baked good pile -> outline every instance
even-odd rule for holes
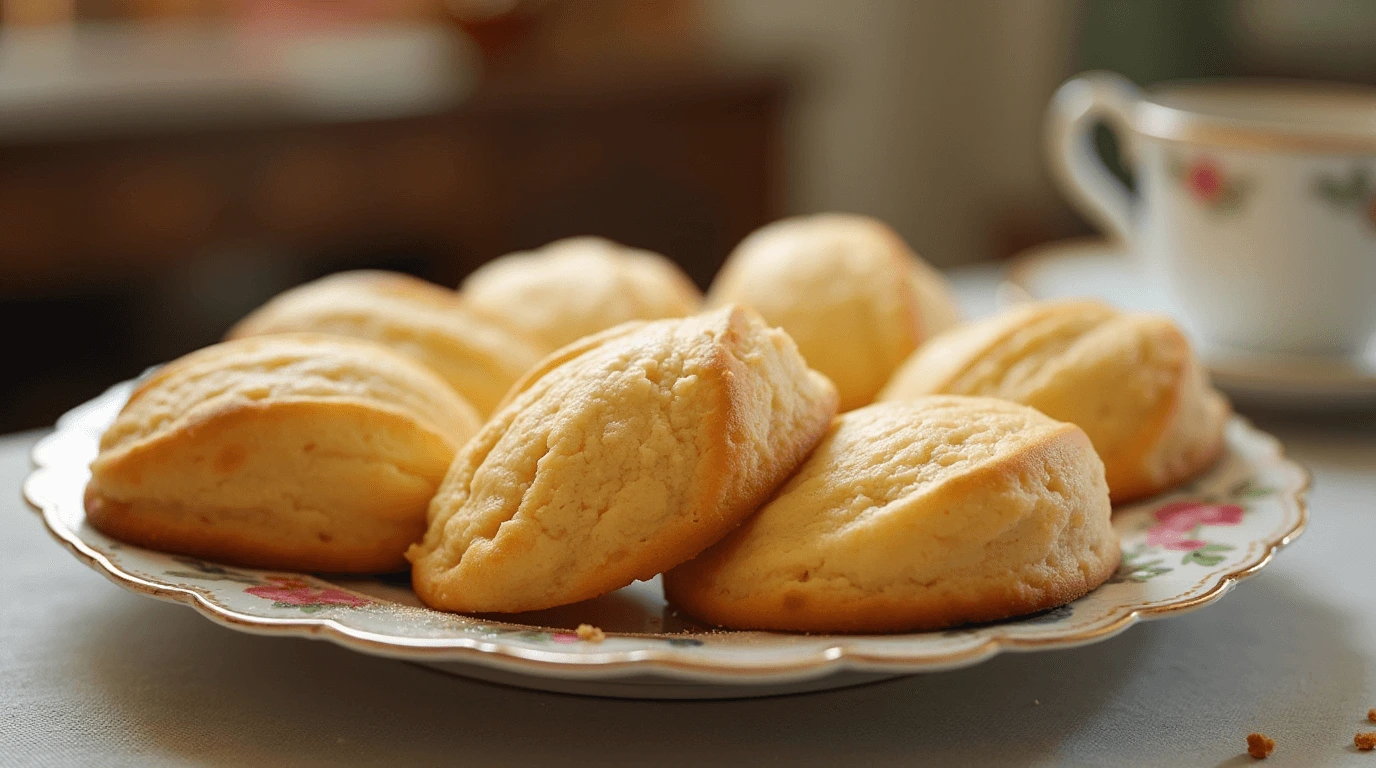
[[[243,319],[222,342],[171,362],[141,382],[101,442],[85,497],[90,524],[114,537],[142,546],[242,565],[329,573],[379,573],[410,569],[415,594],[433,609],[479,613],[530,611],[581,602],[662,573],[666,598],[688,616],[721,628],[813,632],[909,632],[1002,619],[1052,609],[1094,590],[1116,571],[1121,556],[1110,505],[1163,492],[1205,471],[1221,453],[1229,405],[1209,383],[1183,334],[1168,318],[1121,313],[1089,301],[1025,305],[964,325],[945,280],[881,221],[854,215],[826,214],[775,221],[739,244],[704,297],[673,261],[598,238],[575,238],[491,261],[455,291],[392,272],[346,272],[290,289]]]

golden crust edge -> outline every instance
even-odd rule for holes
[[[327,402],[295,400],[272,403],[246,403],[208,413],[178,429],[166,431],[155,440],[146,440],[108,454],[103,451],[92,466],[92,475],[83,495],[89,523],[98,530],[117,539],[141,546],[216,560],[237,565],[295,570],[361,573],[380,572],[404,569],[406,563],[401,553],[424,529],[424,504],[419,504],[415,526],[398,523],[395,527],[416,531],[404,535],[405,542],[395,547],[378,547],[378,551],[395,549],[395,554],[357,553],[349,557],[314,554],[287,554],[273,542],[266,542],[270,554],[263,554],[265,542],[252,542],[244,536],[235,544],[213,536],[173,535],[158,531],[158,510],[175,508],[190,511],[203,507],[184,500],[162,500],[136,497],[120,498],[103,491],[102,474],[125,471],[130,463],[156,461],[158,453],[179,451],[177,444],[200,439],[213,440],[216,432],[242,420],[261,421],[266,410],[277,413],[324,408],[354,410],[360,419],[381,418],[392,421],[399,429],[419,428],[426,437],[453,452],[457,447],[441,432],[422,424],[411,414],[362,402]],[[397,465],[399,470],[416,477],[424,477],[419,468]],[[202,506],[213,513],[235,509],[216,505]],[[440,477],[433,483],[438,488]]]
[[[778,462],[772,477],[757,477],[735,485],[745,491],[740,499],[723,498],[734,489],[729,481],[744,443],[730,438],[742,419],[737,381],[744,366],[730,350],[728,336],[737,332],[756,312],[738,304],[728,313],[725,331],[715,344],[713,353],[702,371],[716,381],[711,388],[718,399],[718,407],[711,411],[712,445],[719,446],[698,470],[703,479],[692,507],[699,512],[675,527],[661,529],[655,537],[641,545],[634,556],[590,571],[555,600],[529,600],[498,608],[465,604],[444,599],[430,579],[420,578],[420,570],[413,570],[413,587],[424,604],[437,609],[463,612],[510,613],[544,609],[589,599],[619,589],[639,579],[646,579],[686,562],[739,526],[780,486],[813,449],[825,433],[835,411],[836,390],[822,375],[807,367],[806,376],[821,379],[831,396],[831,406],[788,456]],[[633,321],[566,346],[530,372],[526,390],[548,371],[614,339],[638,329],[646,321]],[[412,563],[431,553],[416,552]],[[513,400],[520,394],[515,386],[509,396]],[[715,510],[717,514],[710,517],[701,513]]]
[[[1091,592],[1110,578],[1120,565],[1121,551],[1115,534],[1111,557],[1079,584],[1065,578],[1056,579],[1058,588],[1036,599],[1012,594],[1001,600],[980,599],[954,603],[940,600],[920,603],[879,595],[856,596],[848,593],[828,600],[809,593],[807,612],[787,612],[781,609],[782,593],[777,592],[724,603],[716,600],[713,581],[716,562],[695,560],[663,578],[666,599],[685,614],[714,626],[742,630],[857,633],[933,631],[959,625],[991,621],[1038,612],[1063,605]],[[1038,443],[1002,460],[984,463],[973,472],[951,480],[964,484],[980,482],[978,475],[1016,473],[1019,467],[1061,447],[1066,440],[1083,442],[1083,449],[1093,450],[1082,429],[1061,421],[1062,427],[1047,435]],[[831,615],[819,616],[817,606],[823,606],[821,611]]]

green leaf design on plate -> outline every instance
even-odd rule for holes
[[[1174,569],[1167,567],[1145,567],[1132,574],[1129,578],[1132,581],[1139,583],[1144,583],[1152,578],[1172,571]]]
[[[297,609],[304,613],[316,613],[330,606],[319,603],[309,604],[299,604],[280,601],[274,601],[272,608],[289,609]]]
[[[1276,489],[1268,486],[1263,486],[1257,485],[1250,479],[1241,481],[1230,488],[1226,495],[1230,498],[1237,499],[1242,499],[1259,498],[1272,495],[1276,493]]]
[[[196,579],[208,581],[227,581],[240,583],[255,586],[260,584],[260,580],[252,577],[232,575],[224,575],[200,572],[180,571],[165,571],[163,575],[185,579]]]
[[[255,586],[261,584],[261,579],[255,576],[194,558],[184,557],[175,557],[174,560],[192,569],[191,571],[165,571],[165,575],[174,576],[180,578],[189,578],[213,581],[229,581],[247,584]]]
[[[1149,549],[1145,544],[1140,544],[1132,550],[1124,552],[1121,565],[1116,573],[1109,579],[1109,583],[1121,583],[1130,581],[1136,583],[1143,583],[1157,576],[1171,572],[1173,568],[1161,566],[1164,560],[1160,558],[1140,563],[1138,559],[1148,553]]]
[[[1207,566],[1215,566],[1222,562],[1224,558],[1220,555],[1206,554],[1202,549],[1187,553],[1182,560],[1182,565],[1187,565],[1193,562],[1200,565]]]

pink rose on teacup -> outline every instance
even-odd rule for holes
[[[1208,158],[1200,158],[1191,164],[1186,173],[1186,186],[1195,197],[1205,202],[1213,202],[1223,193],[1224,189],[1223,175],[1217,163]]]

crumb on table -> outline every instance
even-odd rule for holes
[[[1367,716],[1368,720],[1372,722],[1376,722],[1376,708],[1372,708],[1368,710]]]
[[[601,629],[592,625],[584,623],[578,626],[576,632],[579,639],[594,643],[601,643],[606,637],[605,632]]]
[[[1252,733],[1247,736],[1247,751],[1250,756],[1256,759],[1265,759],[1273,752],[1275,745],[1275,741],[1266,735],[1258,733]]]
[[[1354,744],[1359,750],[1366,751],[1370,751],[1376,748],[1376,731],[1370,732],[1362,732],[1357,734],[1354,738]]]

